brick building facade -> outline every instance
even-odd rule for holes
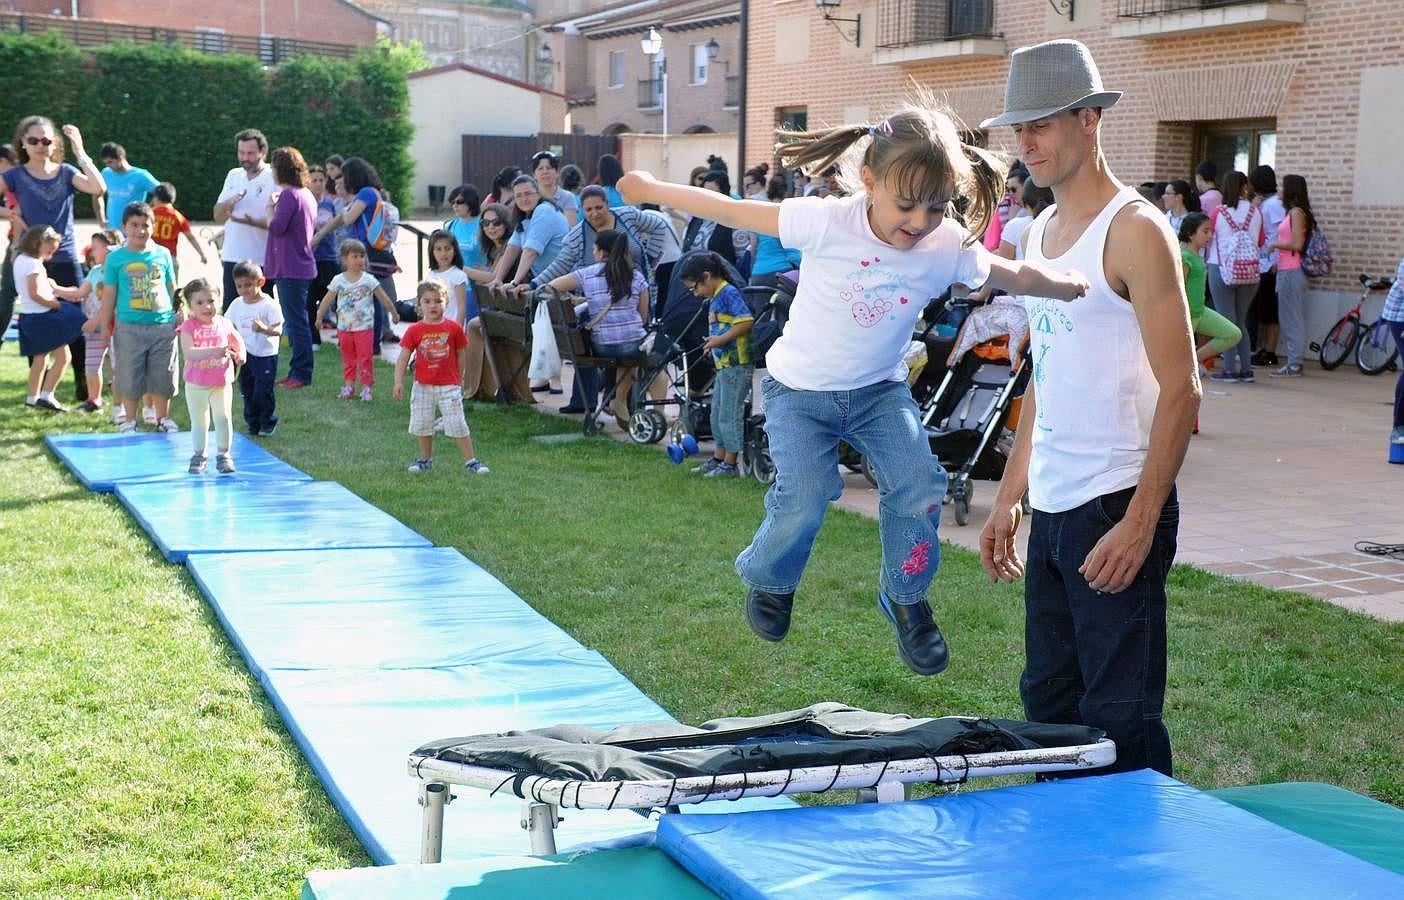
[[[123,0],[83,0],[78,6],[80,19],[183,30],[221,32],[232,35],[265,36],[348,45],[371,45],[389,24],[349,0],[186,0],[143,0],[139,4]],[[71,5],[50,0],[7,0],[3,11],[39,15],[69,12]]]
[[[1336,262],[1334,276],[1313,280],[1316,310],[1309,323],[1312,339],[1323,333],[1320,324],[1350,294],[1357,273],[1392,274],[1404,250],[1404,184],[1392,155],[1404,142],[1404,2],[1393,0],[1077,0],[846,0],[829,14],[862,20],[856,46],[851,24],[825,22],[811,0],[749,0],[745,162],[765,160],[773,128],[785,121],[805,121],[810,127],[870,120],[899,103],[911,81],[937,91],[971,131],[1001,109],[1009,51],[1055,37],[1074,37],[1091,47],[1107,86],[1126,94],[1103,121],[1103,146],[1112,169],[1126,183],[1187,178],[1199,158],[1217,158],[1221,171],[1267,161],[1279,172],[1305,175],[1320,224],[1331,240]],[[1013,136],[1008,128],[971,135],[996,150],[1011,151]]]
[[[633,4],[547,25],[544,35],[558,64],[555,88],[572,97],[572,128],[585,133],[663,132],[663,85],[658,60],[643,53],[641,40],[651,27],[658,29],[667,66],[668,129],[669,133],[734,132],[739,128],[740,82],[739,34],[740,0],[666,0],[653,6],[636,10]]]
[[[530,7],[511,0],[474,2],[470,0],[359,0],[359,5],[390,22],[396,42],[419,42],[427,59],[435,66],[460,63],[518,80],[536,80],[528,62],[531,26]]]

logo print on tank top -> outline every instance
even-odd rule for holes
[[[1072,333],[1076,330],[1073,321],[1059,306],[1061,301],[1035,297],[1028,297],[1025,302],[1035,346],[1033,356],[1035,385],[1042,387],[1047,375],[1047,357],[1054,351],[1055,340],[1060,328],[1067,333]],[[1036,406],[1036,427],[1048,433],[1054,429],[1045,422],[1045,405]]]

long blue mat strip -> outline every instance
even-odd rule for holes
[[[410,750],[432,739],[575,722],[606,728],[630,722],[672,719],[596,652],[586,649],[512,593],[506,586],[453,549],[441,549],[336,483],[279,477],[271,464],[245,478],[199,478],[181,474],[189,435],[69,436],[49,438],[48,446],[86,485],[111,487],[169,560],[183,560],[240,653],[269,696],[337,807],[377,864],[413,862],[419,859],[420,814],[416,782],[404,769]],[[453,861],[520,855],[527,848],[516,797],[467,790],[446,810],[444,858]],[[652,825],[630,811],[576,813],[558,838],[563,846],[612,840],[652,830]],[[133,473],[120,470],[124,455],[131,454]]]

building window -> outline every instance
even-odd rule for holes
[[[807,107],[787,107],[776,109],[776,122],[778,127],[793,131],[808,131],[807,118]]]
[[[453,49],[457,43],[456,38],[457,26],[444,26],[443,43],[443,47]]]
[[[692,61],[690,83],[694,85],[702,85],[707,84],[709,59],[705,45],[694,44],[689,47]]]
[[[620,87],[624,84],[625,60],[623,51],[610,51],[608,59],[609,83],[609,87]]]
[[[1220,182],[1227,172],[1236,170],[1247,174],[1258,165],[1275,165],[1276,133],[1275,119],[1217,122],[1201,126],[1197,142],[1198,156],[1192,165],[1201,160],[1213,160],[1218,166]]]
[[[436,47],[438,44],[438,25],[430,24],[425,26],[426,45],[430,47]]]

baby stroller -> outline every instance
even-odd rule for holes
[[[763,353],[784,329],[797,288],[798,272],[793,271],[780,276],[776,288],[750,287],[743,290],[756,316],[756,323],[752,330],[754,348],[758,348],[758,366],[764,364]],[[775,467],[770,453],[764,413],[748,415],[745,425],[745,442],[742,455],[748,472],[763,484],[774,483]],[[838,449],[839,463],[850,471],[861,473],[876,488],[877,480],[865,458],[851,445],[840,441]],[[908,385],[913,386],[922,372],[928,357],[925,345],[915,340],[910,343],[904,358],[908,366]]]
[[[958,525],[968,524],[973,488],[971,478],[1000,480],[1012,445],[1012,434],[1018,418],[1019,403],[1027,376],[1028,319],[1023,307],[1009,303],[993,303],[972,309],[960,327],[947,359],[946,373],[928,401],[921,408],[932,451],[949,473],[947,492]]]
[[[628,434],[636,444],[656,443],[670,433],[675,447],[682,449],[684,455],[696,452],[697,440],[710,437],[711,393],[715,371],[710,354],[702,349],[708,330],[708,304],[681,285],[680,272],[689,255],[680,258],[672,268],[666,304],[655,310],[655,317],[643,346],[650,348],[647,363],[641,367],[628,399],[630,414]],[[731,283],[745,284],[740,275],[723,259]],[[661,380],[663,397],[655,397],[649,388]]]

